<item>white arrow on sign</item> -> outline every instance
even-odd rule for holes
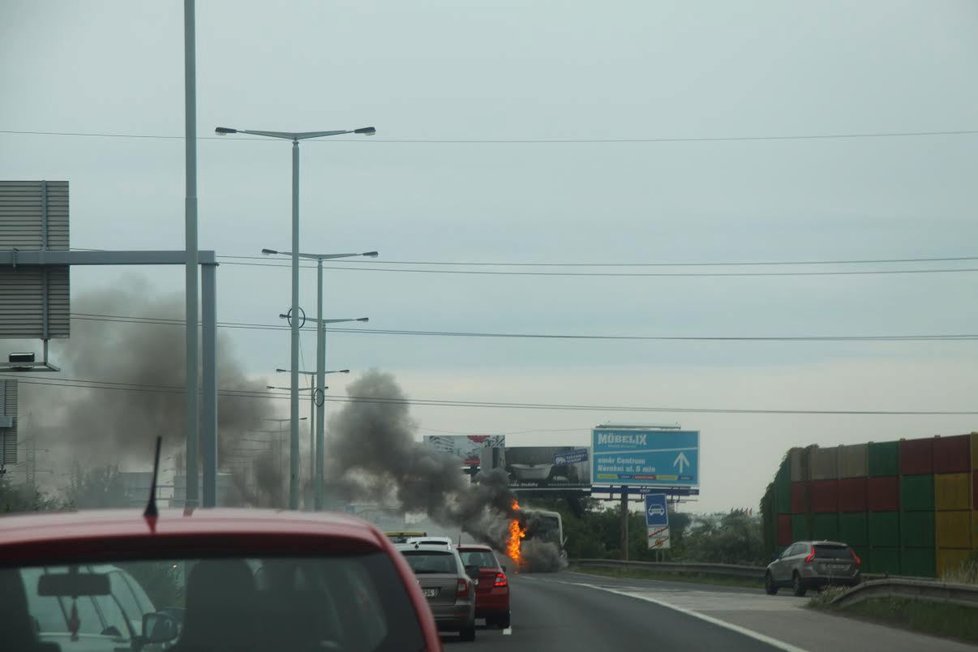
[[[689,459],[685,456],[684,452],[680,452],[673,464],[674,467],[678,465],[679,469],[679,473],[683,473],[685,467],[690,465]]]

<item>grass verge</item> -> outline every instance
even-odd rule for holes
[[[681,573],[663,572],[637,568],[619,568],[585,567],[571,565],[568,570],[575,572],[607,577],[657,580],[666,581],[675,581],[718,586],[730,586],[761,589],[764,585],[759,581],[754,581],[749,579],[699,573]]]
[[[925,634],[962,640],[971,643],[978,643],[978,609],[961,605],[931,602],[904,598],[874,598],[847,606],[833,606],[826,600],[813,599],[809,606],[837,614],[856,618]]]

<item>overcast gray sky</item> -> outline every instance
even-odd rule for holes
[[[379,136],[302,145],[302,250],[324,252],[378,249],[383,261],[663,263],[915,258],[976,255],[977,135],[659,142],[647,140],[965,131],[978,129],[978,5],[970,1],[756,2],[471,2],[199,0],[197,12],[200,244],[225,256],[256,256],[262,247],[289,247],[290,155],[288,142],[213,138],[213,128],[312,130],[377,126]],[[0,10],[0,179],[69,179],[73,246],[114,249],[183,249],[183,2],[5,0]],[[834,410],[973,410],[978,381],[976,343],[650,342],[484,339],[335,334],[329,338],[329,366],[392,370],[411,397],[569,404]],[[327,280],[328,317],[369,315],[374,328],[613,335],[871,335],[976,333],[975,273],[744,277],[648,277],[456,275],[385,271],[379,262],[367,270],[329,270]],[[977,430],[975,417],[638,414],[431,407],[416,408],[423,432],[511,433],[508,444],[587,443],[589,427],[603,421],[676,421],[702,431],[703,492],[697,510],[755,506],[784,451],[792,445],[848,443]],[[225,258],[219,273],[220,320],[272,324],[289,303],[288,267],[244,266]],[[247,371],[260,376],[289,363],[286,332],[227,330]],[[521,271],[637,272],[825,271],[978,267],[972,263],[750,268],[528,268]],[[113,285],[134,270],[75,269],[72,295]],[[183,292],[181,269],[141,270],[161,295]],[[314,271],[303,272],[302,305],[315,308]],[[45,132],[166,136],[174,138],[90,137],[9,132]],[[438,142],[633,139],[646,142]],[[314,339],[306,335],[302,355],[312,366]]]

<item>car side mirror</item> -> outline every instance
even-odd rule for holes
[[[179,626],[177,621],[173,616],[163,613],[145,613],[143,619],[142,638],[145,643],[165,643],[175,640],[179,634]]]
[[[465,568],[466,573],[470,579],[477,579],[480,573],[479,570],[479,566],[475,565],[466,565]]]

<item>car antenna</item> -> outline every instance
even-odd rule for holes
[[[150,486],[149,500],[143,515],[150,524],[151,529],[155,529],[155,522],[159,515],[156,500],[158,474],[160,458],[162,437],[157,435],[153,467],[153,471]]]

